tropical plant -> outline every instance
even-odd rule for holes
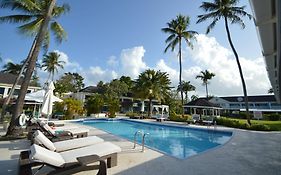
[[[24,66],[21,64],[19,64],[11,62],[7,62],[3,67],[2,71],[0,72],[13,74],[15,75],[19,75],[20,72],[22,67]]]
[[[49,34],[48,29],[49,23],[51,19],[53,20],[58,17],[65,12],[66,6],[60,7],[56,6],[56,0],[20,0],[0,0],[0,6],[3,8],[8,8],[12,10],[17,10],[23,14],[0,17],[0,22],[21,23],[25,23],[19,27],[19,30],[24,33],[28,33],[36,37],[35,38],[25,63],[24,67],[28,64],[25,74],[24,78],[16,104],[13,116],[8,130],[6,135],[17,135],[15,124],[16,119],[22,111],[24,102],[24,98],[33,72],[35,67],[36,61],[40,51],[41,46],[48,47],[48,42]],[[57,37],[60,36],[65,36],[62,31],[62,27],[56,22],[52,21],[50,27],[54,32],[60,35],[56,35],[56,38],[59,42],[63,37]]]
[[[152,100],[155,99],[159,101],[160,102],[164,102],[165,99],[169,97],[171,88],[170,86],[171,82],[166,72],[157,71],[149,69],[141,73],[135,81],[135,85],[133,89],[134,93],[137,98],[145,99],[149,99],[149,105],[148,116],[152,117],[151,116],[152,110]]]
[[[185,101],[187,104],[188,100],[188,92],[193,91],[195,91],[196,87],[191,84],[190,85],[190,81],[184,81],[183,80],[182,85],[178,85],[177,91],[183,91],[185,94]]]
[[[58,72],[58,68],[59,68],[63,69],[64,67],[65,61],[59,60],[60,56],[60,54],[56,52],[49,52],[49,53],[44,55],[42,62],[42,68],[46,68],[44,70],[50,73],[49,74],[48,80],[49,80],[51,76],[51,78],[52,82],[54,80],[54,76],[55,72]]]
[[[201,71],[199,75],[196,76],[196,79],[201,79],[203,83],[201,83],[205,86],[206,90],[206,97],[208,100],[209,95],[208,97],[208,88],[209,80],[211,80],[215,75],[214,73],[210,72],[207,70],[203,71]]]
[[[111,101],[113,99],[118,99],[123,95],[125,95],[128,91],[128,85],[125,83],[119,80],[115,79],[110,82],[110,83],[105,85],[105,98],[107,101]]]
[[[116,115],[116,111],[117,113],[120,109],[120,103],[119,99],[112,99],[112,100],[108,102],[108,106],[109,116],[110,118],[114,118]]]
[[[121,76],[119,80],[122,82],[126,83],[128,87],[129,92],[132,88],[133,86],[133,84],[134,83],[131,78],[132,77],[127,76]]]
[[[241,79],[243,89],[245,105],[246,109],[247,121],[250,126],[251,124],[249,113],[249,108],[247,92],[246,85],[243,74],[238,54],[236,50],[232,41],[228,24],[229,22],[232,24],[236,24],[240,25],[244,30],[245,26],[245,25],[242,19],[242,17],[247,17],[250,19],[253,17],[245,11],[245,6],[240,6],[242,7],[235,6],[238,4],[239,0],[213,0],[213,2],[203,2],[200,8],[204,10],[207,14],[199,15],[198,18],[199,18],[197,22],[198,23],[205,21],[209,19],[211,20],[211,22],[207,29],[206,33],[208,34],[215,26],[220,19],[224,20],[224,23],[227,34],[227,37],[232,50],[235,56],[239,71]]]
[[[181,87],[182,85],[182,39],[184,39],[189,47],[193,48],[193,46],[192,42],[195,38],[195,34],[197,34],[197,32],[190,30],[188,30],[190,23],[190,18],[187,16],[179,15],[175,18],[177,19],[173,19],[169,22],[167,24],[168,27],[164,28],[162,28],[162,31],[169,34],[169,36],[166,40],[165,42],[168,44],[164,51],[165,53],[170,49],[173,51],[178,44],[179,46],[178,54],[179,58],[179,64],[180,68],[179,75],[179,83]],[[180,94],[181,92],[181,96],[182,108],[183,106],[184,101],[183,98],[183,92],[181,89]]]
[[[268,94],[274,94],[274,91],[272,87],[268,90]]]
[[[90,116],[92,114],[96,114],[101,112],[104,104],[104,100],[102,95],[98,94],[96,94],[92,96],[87,99],[86,104],[87,116]]]
[[[71,92],[77,92],[83,88],[85,86],[83,82],[84,78],[80,75],[78,73],[74,73],[68,72],[66,73],[56,81],[55,86],[55,92],[58,92],[59,94],[60,95],[64,93]]]
[[[83,110],[83,105],[81,101],[71,98],[66,98],[68,99],[64,99],[63,103],[62,103],[64,107],[65,111],[64,109],[64,119],[73,119],[78,115],[82,115],[84,111]]]

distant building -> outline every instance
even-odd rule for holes
[[[251,111],[256,110],[266,112],[281,112],[281,104],[278,104],[276,100],[274,95],[260,95],[256,96],[248,96],[249,106],[249,110]],[[230,96],[226,97],[214,97],[209,100],[210,102],[218,105],[224,109],[222,110],[235,111],[245,111],[245,107],[244,98],[243,96]]]
[[[17,75],[15,75],[7,73],[1,73],[0,71],[0,97],[3,98],[7,97],[17,77]],[[23,80],[24,79],[20,79],[20,80],[13,94],[17,96],[19,94],[20,86]],[[42,88],[41,87],[33,86],[29,86],[27,92],[33,92],[38,90]]]
[[[128,93],[125,95],[120,97],[120,111],[121,113],[132,112],[138,112],[141,110],[141,106],[142,104],[141,99],[134,99],[132,93]],[[86,103],[87,99],[95,94],[103,94],[102,89],[96,86],[89,86],[82,89],[78,92],[70,94],[69,97],[71,97],[81,101],[84,103]],[[145,111],[149,110],[148,109],[148,106],[149,100],[147,99],[143,101],[145,101]],[[153,104],[158,104],[158,102],[157,100],[153,100]],[[104,106],[103,111],[107,111],[107,106]]]

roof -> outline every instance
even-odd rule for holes
[[[7,84],[14,84],[15,81],[17,77],[18,76],[13,74],[0,72],[0,83]],[[22,84],[23,79],[22,77],[18,83],[18,85]]]
[[[211,108],[209,107],[214,108],[220,108],[220,106],[210,102],[205,99],[201,98],[199,98],[186,104],[183,106],[191,106],[202,107],[206,107]]]
[[[0,72],[0,83],[4,84],[8,84],[13,85],[18,76],[19,75],[15,75],[13,74]],[[21,85],[23,81],[23,78],[21,77],[17,85]],[[41,86],[37,86],[31,85],[30,86],[35,87],[39,87]]]
[[[80,90],[79,92],[94,93],[101,93],[102,91],[102,89],[96,86],[89,86],[87,87],[86,87]]]
[[[275,102],[276,100],[274,95],[259,95],[257,96],[248,96],[248,101],[251,102]],[[227,101],[232,102],[243,102],[244,100],[244,96],[233,96],[229,97],[218,97],[221,98]]]

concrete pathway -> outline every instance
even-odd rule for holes
[[[118,166],[108,169],[108,174],[125,175],[188,175],[204,175],[208,174],[213,175],[281,175],[281,132],[273,132],[269,133],[238,130],[233,130],[234,134],[231,140],[221,147],[193,156],[184,160],[177,159],[146,148],[144,153],[140,152],[141,148],[139,145],[136,150],[132,149],[133,143],[100,130],[86,126],[82,126],[90,129],[90,135],[96,135],[121,147],[123,151],[119,154],[118,161]],[[29,147],[28,141],[23,140],[18,141],[0,142],[0,174],[16,174],[18,154],[22,150]],[[78,175],[91,175],[96,173],[96,171],[79,172]]]

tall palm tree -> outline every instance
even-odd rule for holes
[[[169,27],[163,28],[162,27],[162,31],[169,34],[169,37],[164,41],[168,44],[164,51],[166,53],[170,48],[172,52],[178,44],[179,46],[178,54],[180,70],[179,77],[179,83],[181,87],[182,81],[182,40],[186,41],[187,45],[192,48],[193,46],[192,42],[195,38],[195,34],[197,34],[197,32],[191,30],[187,30],[189,29],[190,22],[190,18],[187,16],[179,15],[174,19],[167,23],[167,26]],[[181,100],[182,108],[184,103],[183,96],[183,92],[182,90],[180,91],[181,95]],[[184,112],[184,110],[182,110],[182,115]]]
[[[177,91],[181,91],[182,90],[185,94],[185,101],[187,104],[188,100],[188,92],[193,91],[195,91],[196,87],[195,89],[195,85],[194,87],[190,82],[191,81],[183,81],[181,87],[179,84],[177,90]]]
[[[205,85],[206,91],[206,97],[208,100],[208,88],[209,80],[211,80],[215,75],[215,74],[210,72],[207,70],[203,71],[201,71],[199,75],[196,76],[196,79],[201,79],[203,81],[203,85]]]
[[[133,87],[133,91],[136,96],[137,97],[143,99],[149,99],[149,105],[148,116],[151,116],[152,110],[152,99],[156,99],[160,102],[164,101],[169,95],[170,90],[171,88],[170,86],[171,82],[166,72],[157,71],[149,69],[141,73],[135,81],[135,86]]]
[[[51,78],[52,82],[54,80],[54,76],[55,72],[58,72],[58,68],[59,68],[63,69],[64,67],[65,61],[59,60],[60,56],[61,55],[56,52],[49,52],[49,54],[44,55],[42,63],[42,68],[46,68],[44,70],[49,72],[49,75],[48,80],[49,80],[51,76]]]
[[[1,7],[5,7],[10,8],[13,10],[18,10],[24,13],[24,15],[19,15],[17,19],[17,15],[2,17],[0,20],[4,21],[13,22],[27,22],[34,19],[33,23],[28,23],[20,27],[24,32],[24,29],[32,29],[31,25],[37,32],[35,39],[29,53],[29,57],[25,60],[28,64],[26,69],[24,78],[16,104],[14,112],[12,116],[11,122],[6,135],[16,135],[18,134],[15,127],[15,123],[16,119],[22,111],[23,109],[24,100],[30,80],[36,64],[36,61],[42,45],[47,45],[44,42],[48,36],[48,27],[51,20],[59,14],[59,10],[53,10],[56,5],[56,0],[20,0],[22,1],[16,0],[2,0],[1,3]],[[51,25],[51,28],[58,27],[58,25]],[[39,15],[43,18],[38,18]],[[61,31],[60,29],[56,31]]]
[[[23,66],[22,64],[18,64],[11,62],[7,62],[3,67],[2,71],[0,72],[13,74],[15,75],[19,75],[20,71]]]
[[[5,109],[7,105],[8,105],[14,91],[16,85],[17,85],[20,78],[27,66],[29,62],[36,62],[36,60],[30,61],[32,57],[37,51],[39,52],[37,47],[41,47],[42,44],[46,53],[49,46],[50,34],[50,30],[55,36],[56,40],[60,43],[66,38],[66,34],[64,30],[60,24],[55,20],[63,14],[69,11],[70,7],[66,4],[61,5],[63,6],[56,6],[56,0],[0,0],[0,8],[8,8],[12,10],[16,10],[21,13],[19,14],[0,17],[0,22],[19,23],[24,23],[18,27],[20,32],[28,35],[35,36],[32,46],[20,72],[17,79],[16,79],[7,99],[5,101],[2,108],[2,112],[1,117],[5,113]],[[42,30],[44,23],[46,23],[46,28],[45,25],[43,31],[42,42],[39,34]],[[19,111],[21,112],[23,105],[19,105]],[[48,22],[51,20],[46,18],[53,18],[51,23]],[[32,63],[30,66],[31,70],[35,69],[33,68]],[[25,94],[22,95],[25,96],[26,90],[21,92]],[[22,100],[25,98],[24,97],[18,98]],[[27,84],[29,82],[23,81]],[[48,12],[50,13],[48,17]],[[32,72],[30,76],[31,78]],[[25,87],[22,88],[25,89]]]
[[[200,8],[204,10],[207,14],[199,15],[198,18],[199,18],[197,22],[198,23],[205,21],[209,19],[213,21],[211,23],[207,28],[206,34],[207,33],[209,33],[214,27],[220,19],[224,20],[224,23],[227,34],[227,37],[232,50],[235,56],[239,71],[242,83],[246,112],[248,124],[251,125],[251,123],[249,113],[249,109],[247,92],[246,85],[243,74],[238,54],[234,46],[232,41],[228,24],[229,22],[232,24],[236,24],[240,25],[244,30],[245,26],[245,25],[242,19],[242,17],[247,17],[250,19],[253,17],[245,11],[245,6],[240,6],[242,7],[235,6],[238,4],[239,0],[213,0],[213,2],[203,2]]]

